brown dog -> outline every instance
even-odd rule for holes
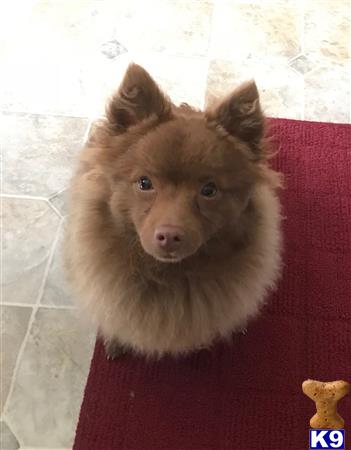
[[[132,350],[148,355],[179,354],[208,346],[217,338],[224,338],[245,326],[247,320],[257,313],[268,289],[274,286],[280,270],[280,206],[275,192],[279,182],[279,176],[268,167],[268,150],[264,135],[264,120],[255,83],[246,83],[215,106],[203,112],[196,111],[187,105],[175,106],[163,93],[147,72],[133,63],[128,69],[119,89],[107,106],[106,120],[96,125],[80,158],[80,165],[72,183],[69,221],[66,242],[66,258],[68,273],[80,302],[94,320],[105,340],[108,354],[112,357],[123,351]]]

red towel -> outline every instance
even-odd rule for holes
[[[285,175],[286,189],[281,194],[284,211],[285,263],[283,276],[276,293],[271,296],[261,316],[249,325],[247,335],[234,338],[232,345],[219,345],[210,351],[203,351],[178,361],[168,358],[148,364],[141,358],[128,357],[114,362],[107,361],[101,344],[97,343],[86,388],[73,450],[234,450],[306,450],[309,446],[309,420],[316,410],[313,402],[302,393],[301,382],[309,378],[327,381],[340,379],[351,380],[351,126],[275,119],[271,121],[271,132],[280,151],[273,164]],[[345,421],[347,441],[351,442],[351,394],[339,403],[339,410]]]

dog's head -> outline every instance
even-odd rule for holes
[[[250,205],[250,198],[256,183],[262,181],[266,157],[263,143],[264,121],[259,102],[258,92],[254,81],[244,84],[216,105],[202,112],[194,110],[186,105],[175,107],[144,69],[134,64],[129,67],[118,91],[111,100],[107,108],[107,126],[110,138],[104,170],[108,172],[111,187],[110,210],[116,222],[123,222],[135,230],[145,251],[161,262],[177,262],[194,254],[213,238],[223,245],[231,240],[234,232],[242,226],[241,219]]]

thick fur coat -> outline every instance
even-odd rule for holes
[[[268,166],[269,154],[265,133],[265,125],[256,85],[252,81],[241,86],[217,104],[201,112],[187,105],[175,106],[142,67],[132,64],[128,69],[119,89],[107,105],[106,118],[94,126],[87,143],[80,155],[78,169],[72,181],[69,218],[65,246],[67,272],[79,303],[96,324],[111,354],[116,347],[148,355],[181,354],[211,345],[215,341],[243,328],[249,319],[257,314],[268,290],[274,286],[280,271],[281,236],[280,227],[280,206],[276,193],[280,177]]]

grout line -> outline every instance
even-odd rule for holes
[[[61,310],[62,309],[75,310],[78,308],[72,304],[73,305],[62,305],[48,304],[44,304],[40,303],[40,308],[55,309]],[[29,304],[18,302],[0,302],[0,307],[3,306],[11,307],[13,306],[15,307],[32,308],[36,306],[35,304]]]
[[[67,186],[51,195],[49,198],[45,199],[54,212],[62,219],[66,218],[52,202],[53,199],[68,189],[68,187]],[[88,123],[87,127],[82,139],[82,145],[85,145],[88,139],[88,137],[92,127],[92,125],[96,119],[90,119]]]
[[[6,414],[8,407],[10,398],[12,394],[14,387],[15,381],[19,367],[20,361],[24,352],[26,342],[27,342],[29,334],[33,324],[37,310],[37,308],[36,307],[32,307],[32,311],[29,320],[26,332],[19,350],[16,360],[15,366],[12,375],[12,377],[9,390],[7,396],[6,400],[3,407],[2,418],[6,418]]]
[[[50,200],[54,198],[64,192],[67,188],[68,187],[65,187],[57,191],[48,197],[48,200]]]
[[[63,226],[63,219],[61,219],[57,228],[54,239],[53,243],[50,250],[48,260],[45,269],[41,285],[39,289],[38,296],[35,305],[36,307],[40,306],[40,302],[43,296],[46,283],[51,266],[56,248],[57,248],[57,244],[59,239],[61,230]]]
[[[40,196],[34,196],[22,194],[6,194],[2,193],[1,196],[1,197],[6,198],[23,199],[34,200],[44,201],[48,201],[48,199],[44,197]]]
[[[85,145],[88,139],[90,131],[91,131],[92,125],[94,123],[94,119],[91,119],[88,124],[87,128],[84,134],[82,144]]]
[[[51,199],[47,199],[46,201],[51,209],[58,215],[60,219],[64,219],[64,216],[62,214],[50,200]]]
[[[51,195],[47,198],[42,196],[37,196],[22,194],[6,194],[2,193],[2,178],[1,181],[1,209],[2,207],[2,199],[5,198],[21,199],[26,200],[42,201],[46,202],[51,209],[57,214],[60,219],[64,219],[64,216],[54,204],[53,204],[51,200],[61,193],[67,190],[67,186],[58,191]],[[88,123],[87,127],[82,140],[83,146],[87,141],[89,133],[94,122],[94,119],[90,119]],[[1,177],[2,175],[2,166],[1,168]]]
[[[57,209],[55,205],[51,203],[50,199],[54,197],[57,194],[55,194],[51,197],[49,199],[44,197],[38,196],[34,196],[18,194],[2,194],[0,195],[1,199],[1,203],[3,198],[16,199],[28,200],[35,201],[42,201],[46,203],[58,216],[60,219],[64,219],[64,217],[61,212]],[[64,190],[67,188],[63,189]]]
[[[51,199],[61,192],[67,189],[68,188],[64,188],[64,189],[56,194],[55,194],[49,198],[47,198],[39,196],[35,196],[16,194],[2,194],[0,195],[1,199],[1,203],[3,198],[16,199],[26,200],[37,201],[42,201],[46,203],[58,216],[60,219],[64,219],[65,216],[61,213],[58,209],[51,201]]]
[[[36,316],[38,310],[40,306],[40,301],[43,295],[46,282],[53,258],[57,243],[59,238],[59,234],[62,226],[63,220],[61,219],[58,226],[56,230],[55,237],[49,253],[48,260],[44,272],[42,281],[35,304],[32,306],[32,310],[28,324],[25,336],[24,337],[17,356],[15,366],[13,372],[10,386],[6,400],[3,409],[2,417],[6,417],[6,414],[13,391],[19,368],[25,348],[29,338],[30,332]]]
[[[5,107],[6,108],[1,108],[1,112],[12,114],[21,114],[45,116],[64,118],[66,118],[81,119],[90,121],[91,120],[91,116],[87,116],[71,114],[67,113],[67,114],[57,112],[47,112],[43,111],[27,110],[29,111],[21,110],[15,110],[9,109]]]

